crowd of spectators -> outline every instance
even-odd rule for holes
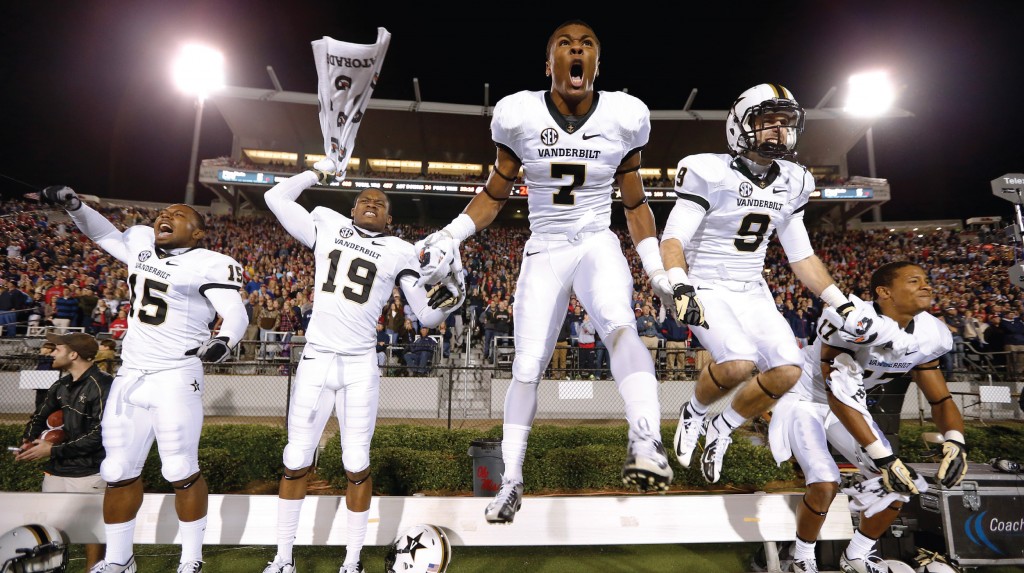
[[[957,341],[985,351],[1020,351],[1006,366],[1024,372],[1024,325],[1019,290],[1009,283],[1007,267],[1016,263],[1014,247],[999,243],[999,237],[948,231],[924,233],[878,231],[812,232],[810,241],[843,290],[867,299],[871,270],[886,262],[907,259],[920,264],[929,272],[936,296],[932,312],[948,324]],[[130,296],[126,266],[111,257],[77,230],[63,212],[43,209],[27,200],[0,201],[0,228],[6,244],[0,246],[0,332],[5,336],[21,335],[29,324],[81,327],[88,333],[109,333],[115,340],[124,335]],[[278,344],[275,352],[286,350],[291,337],[301,337],[309,321],[315,291],[312,252],[294,241],[271,216],[211,216],[204,246],[237,259],[245,268],[244,296],[251,321],[245,340],[265,342],[250,357],[265,358],[267,344]],[[490,361],[495,347],[506,345],[515,327],[511,310],[528,229],[521,226],[493,226],[468,239],[462,247],[469,295],[461,313],[447,322],[444,332],[430,331],[442,339],[446,354],[461,343],[468,324],[476,325],[472,337]],[[642,338],[657,356],[668,348],[686,348],[696,343],[684,326],[668,322],[658,299],[654,297],[625,229],[616,229],[632,270],[635,288],[632,302]],[[773,240],[767,254],[766,280],[800,344],[812,343],[821,302],[792,275],[777,241]],[[403,353],[423,336],[414,315],[396,288],[393,300],[382,309],[381,322],[393,354],[412,367]],[[600,340],[589,341],[584,311],[574,299],[567,309],[568,343],[586,350],[579,358],[599,371],[602,366]],[[157,212],[138,208],[106,207],[99,210],[119,227],[150,223]],[[391,233],[412,242],[426,235],[431,229],[405,224],[394,224]],[[946,371],[960,366],[956,352],[947,359]]]

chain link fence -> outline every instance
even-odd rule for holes
[[[403,347],[393,346],[382,358],[378,423],[411,423],[437,425],[452,428],[488,428],[501,423],[506,393],[512,381],[511,368],[514,351],[507,342],[497,337],[486,359],[480,351],[444,354],[442,343],[424,360],[406,360]],[[302,342],[242,342],[232,361],[206,366],[204,402],[207,421],[214,423],[262,423],[286,426],[288,403]],[[538,389],[537,423],[598,425],[624,422],[624,404],[608,368],[606,351],[560,345]],[[964,347],[947,379],[954,398],[967,419],[1023,419],[1017,400],[1022,388],[1021,377],[1014,372],[1015,356],[988,354]],[[41,338],[0,338],[0,422],[24,422],[35,408],[37,392],[43,392],[61,373],[51,370],[39,370]],[[683,403],[693,394],[698,374],[711,358],[706,351],[683,347],[652,349],[657,364],[663,423],[673,424]],[[913,384],[902,403],[901,419],[923,419],[930,416],[930,405]],[[729,402],[728,397],[712,406],[711,413],[722,411]],[[331,419],[327,432],[337,431],[336,417]],[[117,360],[108,366],[116,372]]]

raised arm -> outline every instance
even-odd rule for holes
[[[264,199],[268,207],[275,215],[286,231],[304,245],[312,249],[316,240],[316,230],[312,215],[296,201],[301,192],[316,183],[320,180],[320,174],[315,171],[305,171],[279,183],[265,193]]]
[[[121,262],[128,263],[128,256],[123,235],[113,224],[102,215],[81,201],[73,190],[65,186],[50,186],[43,190],[40,195],[41,200],[47,203],[58,205],[66,209],[69,215],[79,229],[102,248]]]

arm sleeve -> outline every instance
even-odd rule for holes
[[[51,413],[60,409],[56,396],[59,385],[56,382],[49,387],[45,400],[35,412],[26,426],[23,436],[24,439],[30,441],[38,438],[43,431],[47,429],[47,418]]]
[[[699,204],[679,197],[671,211],[664,230],[662,240],[677,239],[685,248],[701,224],[706,210]]]
[[[447,313],[441,310],[432,308],[429,305],[427,294],[424,288],[416,286],[416,278],[411,274],[407,274],[402,276],[399,283],[406,298],[411,308],[422,324],[430,328],[434,328],[447,318]]]
[[[121,262],[128,263],[128,250],[124,241],[124,234],[120,231],[105,217],[84,203],[78,210],[68,212],[71,218],[80,230],[103,249]]]
[[[778,237],[790,263],[796,262],[808,258],[814,254],[804,222],[802,210],[790,217],[786,223],[778,228]]]
[[[311,171],[305,171],[299,174],[279,183],[265,193],[264,198],[268,207],[274,214],[288,233],[309,248],[313,248],[316,240],[316,228],[312,215],[303,207],[295,201],[302,191],[317,182],[317,175]]]
[[[216,311],[223,319],[218,336],[227,336],[229,340],[229,346],[234,347],[242,338],[248,325],[247,313],[237,290],[224,288],[213,288],[205,291],[204,295],[211,303]]]

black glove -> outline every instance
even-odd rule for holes
[[[709,326],[705,319],[703,306],[697,298],[693,286],[683,283],[673,284],[673,294],[675,306],[675,312],[677,317],[682,323],[709,328]]]
[[[937,472],[936,478],[944,488],[952,488],[959,484],[964,478],[967,472],[967,448],[964,444],[954,440],[946,440],[941,446],[942,459]]]
[[[224,361],[229,357],[231,349],[228,344],[229,338],[221,336],[212,338],[201,344],[199,347],[191,349],[185,352],[185,356],[198,356],[202,361],[212,363],[219,363]]]
[[[60,185],[53,185],[45,188],[39,194],[39,198],[42,203],[60,206],[69,211],[74,211],[80,208],[82,204],[75,191],[66,186]]]
[[[915,481],[917,474],[913,468],[906,465],[899,458],[894,455],[890,455],[880,459],[873,459],[873,462],[881,474],[884,488],[888,491],[908,495],[915,495],[920,493]]]

